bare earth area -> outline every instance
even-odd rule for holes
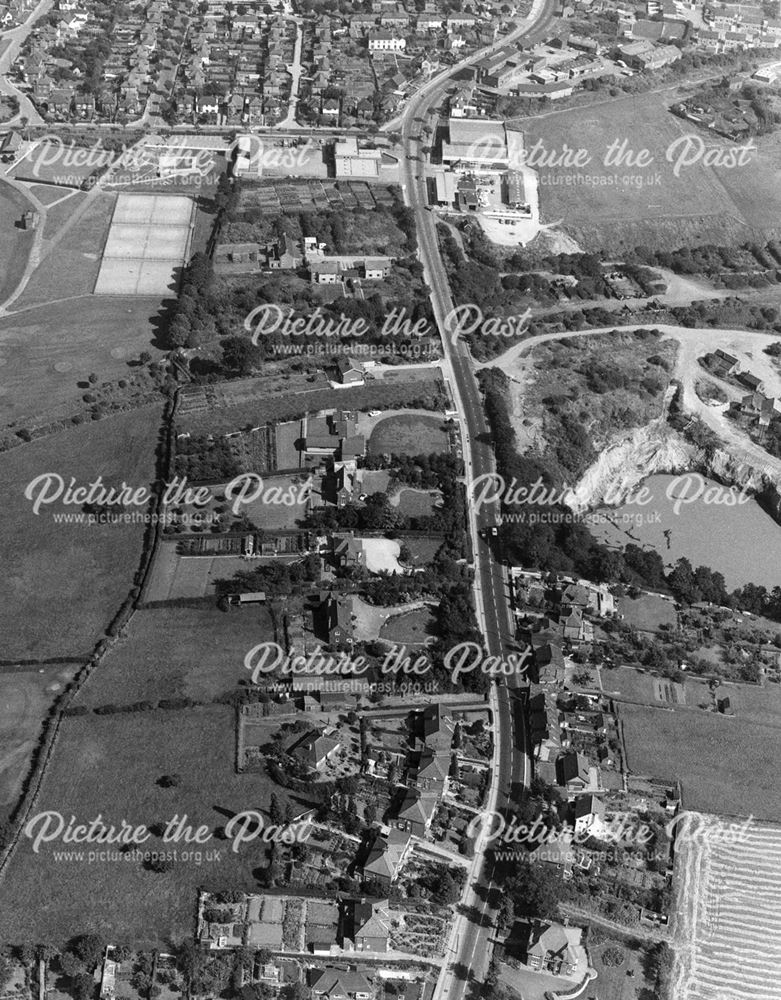
[[[781,827],[752,823],[744,830],[740,830],[742,820],[730,820],[728,831],[720,838],[718,829],[729,821],[689,812],[679,832],[676,865],[678,909],[675,919],[675,945],[678,959],[670,995],[680,1000],[778,1000],[778,964],[781,957],[781,914],[777,905],[781,892]],[[697,842],[687,834],[697,829]]]

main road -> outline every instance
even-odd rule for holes
[[[406,203],[414,210],[420,257],[431,293],[432,306],[445,349],[443,369],[450,382],[460,419],[468,492],[473,479],[495,471],[493,448],[469,349],[463,341],[452,338],[448,318],[455,307],[437,241],[435,216],[428,210],[422,130],[441,103],[454,76],[484,56],[513,41],[532,43],[542,40],[551,28],[553,0],[536,0],[528,18],[500,40],[433,78],[410,100],[402,118],[403,180]],[[485,829],[477,839],[474,861],[447,948],[446,958],[433,1000],[462,1000],[470,981],[483,981],[490,956],[494,911],[490,895],[490,874],[485,858]],[[492,685],[490,696],[494,722],[494,763],[486,809],[503,811],[513,797],[521,795],[531,778],[530,755],[519,688],[522,680],[519,676]],[[477,510],[468,502],[469,529],[474,556],[476,614],[488,654],[505,660],[514,647],[514,636],[510,621],[504,571],[482,535],[494,524],[493,514]]]

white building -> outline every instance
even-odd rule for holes
[[[380,51],[403,52],[406,48],[406,39],[402,37],[396,36],[391,32],[386,30],[379,30],[370,34],[369,38],[368,47],[370,52]]]

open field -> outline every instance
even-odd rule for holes
[[[698,243],[752,239],[752,230],[770,232],[775,228],[781,205],[778,166],[771,149],[763,150],[745,165],[731,169],[705,166],[701,160],[675,169],[682,150],[683,137],[697,132],[693,126],[675,117],[666,109],[675,99],[672,89],[659,93],[632,95],[562,112],[554,112],[530,120],[525,144],[530,147],[539,139],[548,155],[565,149],[586,150],[591,158],[584,167],[540,167],[539,174],[542,221],[551,223],[564,218],[564,228],[584,249],[629,247],[651,245],[666,249]],[[735,144],[715,136],[700,136],[706,148],[731,149]],[[647,167],[628,166],[629,152],[635,157],[644,149],[654,158]],[[623,142],[624,162],[604,161],[612,144],[616,153]]]
[[[33,273],[23,293],[13,305],[16,310],[65,298],[91,294],[99,268],[102,250],[108,233],[114,198],[100,196],[93,199],[82,216],[58,242],[53,242],[81,204],[77,195],[48,210],[40,264]]]
[[[0,501],[4,514],[0,531],[0,544],[7,560],[7,568],[0,581],[0,633],[3,637],[2,657],[5,661],[78,656],[87,654],[112,619],[129,592],[138,563],[145,526],[141,524],[111,524],[95,525],[55,523],[54,513],[79,513],[80,507],[66,507],[58,503],[42,507],[38,516],[23,492],[32,480],[48,472],[62,476],[66,485],[72,475],[83,486],[102,476],[104,482],[148,485],[155,479],[155,451],[161,419],[161,407],[151,406],[41,439],[0,454]]]
[[[753,822],[743,831],[739,826],[723,828],[724,821],[715,817],[694,815],[686,817],[679,831],[676,859],[677,911],[674,924],[677,959],[670,994],[678,1000],[773,1000],[778,997],[778,963],[781,946],[781,913],[777,904],[781,893],[781,828]],[[722,834],[720,841],[715,838],[720,826]],[[696,836],[686,836],[691,829]]]
[[[63,200],[69,200],[74,196],[72,192],[63,190],[59,188],[42,184],[30,184],[30,190],[40,202],[47,206]]]
[[[130,704],[141,701],[180,697],[208,700],[236,690],[240,680],[246,680],[250,677],[243,664],[246,653],[259,642],[274,640],[273,627],[267,610],[261,606],[249,606],[222,612],[215,607],[201,606],[196,608],[170,607],[137,611],[128,627],[127,640],[115,648],[92,674],[79,693],[77,703],[93,707],[108,704]]]
[[[48,665],[44,672],[8,670],[0,671],[0,824],[12,810],[21,790],[22,783],[28,770],[32,752],[40,735],[43,722],[54,700],[71,679],[76,668],[72,665]]]
[[[127,362],[146,349],[156,357],[161,356],[152,346],[160,299],[118,298],[101,299],[82,297],[68,302],[51,304],[0,318],[0,369],[3,375],[0,390],[0,426],[6,427],[17,421],[43,424],[84,408],[81,401],[85,388],[78,385],[94,372],[101,381],[121,378],[128,373]]]
[[[39,811],[54,810],[88,823],[101,813],[106,823],[152,826],[185,815],[193,826],[206,825],[212,831],[222,828],[233,813],[269,806],[271,782],[261,774],[235,775],[235,710],[227,705],[176,711],[153,711],[103,717],[91,715],[66,720],[38,802]],[[5,877],[0,902],[0,925],[14,928],[14,938],[21,943],[45,940],[60,944],[77,933],[94,932],[113,940],[148,946],[166,946],[192,935],[197,890],[256,889],[253,870],[266,864],[264,846],[255,840],[234,853],[226,841],[215,837],[201,847],[201,863],[181,859],[185,844],[165,843],[154,834],[142,845],[145,851],[177,852],[171,871],[157,873],[144,869],[142,859],[132,854],[110,854],[107,860],[56,859],[53,854],[63,846],[55,843],[42,844],[36,857],[29,842],[23,840]],[[162,788],[157,782],[164,774],[180,774],[181,782],[174,788]],[[284,810],[284,791],[274,788]],[[219,851],[219,860],[206,852]]]
[[[623,727],[629,770],[634,773],[670,780],[678,778],[682,781],[684,808],[705,812],[745,816],[752,815],[767,820],[781,820],[781,791],[767,760],[776,760],[781,752],[781,725],[769,725],[753,719],[746,712],[727,717],[702,711],[657,709],[618,702],[617,707]],[[781,706],[781,695],[774,687],[775,696],[777,705]]]
[[[54,188],[44,188],[44,190],[57,193],[60,199],[57,204],[48,209],[46,223],[44,230],[44,238],[46,242],[55,238],[58,233],[80,206],[87,198],[87,193],[78,191],[66,191]],[[95,207],[108,206],[106,225],[107,230],[114,201],[114,197],[104,198],[93,197]],[[86,214],[91,217],[92,212]]]
[[[32,207],[30,202],[19,192],[3,181],[0,182],[0,248],[0,304],[15,290],[23,275],[33,241],[33,232],[16,227],[24,212]]]
[[[413,455],[447,453],[449,450],[449,437],[447,431],[443,429],[444,422],[442,418],[416,415],[396,415],[380,421],[373,430],[368,445],[369,454],[394,453],[400,455]]]

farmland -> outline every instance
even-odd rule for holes
[[[4,513],[0,541],[9,567],[0,582],[0,632],[3,636],[4,660],[85,656],[102,634],[128,593],[140,559],[144,524],[64,524],[55,522],[53,513],[78,512],[79,508],[43,507],[37,517],[24,493],[29,482],[48,471],[87,485],[100,475],[107,482],[147,485],[155,478],[155,451],[161,419],[161,407],[151,406],[50,436],[0,454],[0,499]]]
[[[704,711],[668,710],[618,703],[618,712],[623,728],[629,770],[634,774],[649,775],[669,780],[679,777],[683,785],[683,801],[685,808],[705,812],[744,816],[753,815],[765,820],[781,820],[781,794],[773,772],[765,763],[781,755],[781,728],[777,722],[765,723],[759,714],[752,718],[749,701],[745,712],[740,709],[740,699],[744,689],[730,687],[729,692],[738,704],[735,717],[728,717]],[[781,709],[781,694],[776,687],[762,690],[765,698]]]
[[[0,824],[6,817],[6,813],[10,812],[20,792],[33,750],[41,731],[43,721],[53,702],[73,675],[74,668],[71,664],[49,665],[44,672],[16,670],[5,670],[0,673]]]
[[[88,374],[95,373],[100,380],[117,379],[128,374],[128,361],[144,350],[152,351],[153,325],[159,305],[159,299],[102,299],[83,297],[68,302],[48,305],[0,318],[0,361],[2,365],[3,385],[0,395],[0,424],[4,427],[14,422],[39,418],[39,422],[56,419],[82,408],[81,399]],[[31,399],[31,383],[37,389]]]
[[[152,826],[186,815],[190,823],[219,830],[230,816],[245,809],[269,806],[270,782],[260,774],[241,776],[234,772],[235,744],[234,710],[226,705],[177,711],[149,711],[107,717],[87,716],[64,720],[58,746],[38,802],[39,811],[54,810],[88,823],[101,813],[107,823]],[[77,932],[96,932],[108,938],[150,946],[170,945],[191,934],[197,887],[219,891],[257,888],[252,869],[265,866],[265,848],[254,841],[234,853],[227,842],[214,836],[202,849],[201,862],[181,859],[181,847],[170,871],[151,872],[133,854],[120,854],[112,860],[55,859],[56,843],[43,844],[35,857],[30,843],[23,840],[5,877],[0,902],[0,925],[15,928],[15,941],[48,941],[60,944]],[[169,851],[175,847],[154,834],[142,844],[145,851]],[[157,782],[165,773],[181,776],[176,788],[164,788]],[[219,860],[206,853],[216,849]]]
[[[687,817],[679,832],[676,862],[676,880],[679,890],[675,928],[678,962],[674,973],[671,995],[678,1000],[769,1000],[778,996],[778,960],[781,929],[778,901],[781,890],[781,828],[754,822],[736,837],[730,837],[730,829],[718,840],[713,836],[721,821],[714,817],[693,815]],[[693,827],[700,836],[686,836]]]
[[[781,192],[770,145],[760,143],[760,153],[739,169],[708,167],[697,161],[674,172],[682,137],[691,133],[691,127],[666,110],[675,97],[672,91],[629,96],[567,111],[550,113],[532,120],[525,140],[530,147],[540,138],[546,151],[561,151],[566,143],[570,149],[586,149],[592,159],[581,169],[542,168],[539,174],[543,222],[566,219],[566,230],[585,249],[601,248],[615,251],[644,244],[661,248],[750,238],[753,226],[770,233],[781,206]],[[604,159],[608,150],[616,142],[625,142],[624,155],[647,150],[654,159],[644,168]],[[731,146],[727,141],[708,135],[707,146]]]
[[[140,610],[134,616],[127,629],[127,641],[115,647],[78,693],[77,704],[93,707],[109,704],[119,705],[181,697],[209,701],[236,690],[239,682],[249,676],[243,665],[245,654],[257,643],[275,638],[267,609],[260,607],[236,608],[227,613],[203,604],[197,607],[171,607]]]

